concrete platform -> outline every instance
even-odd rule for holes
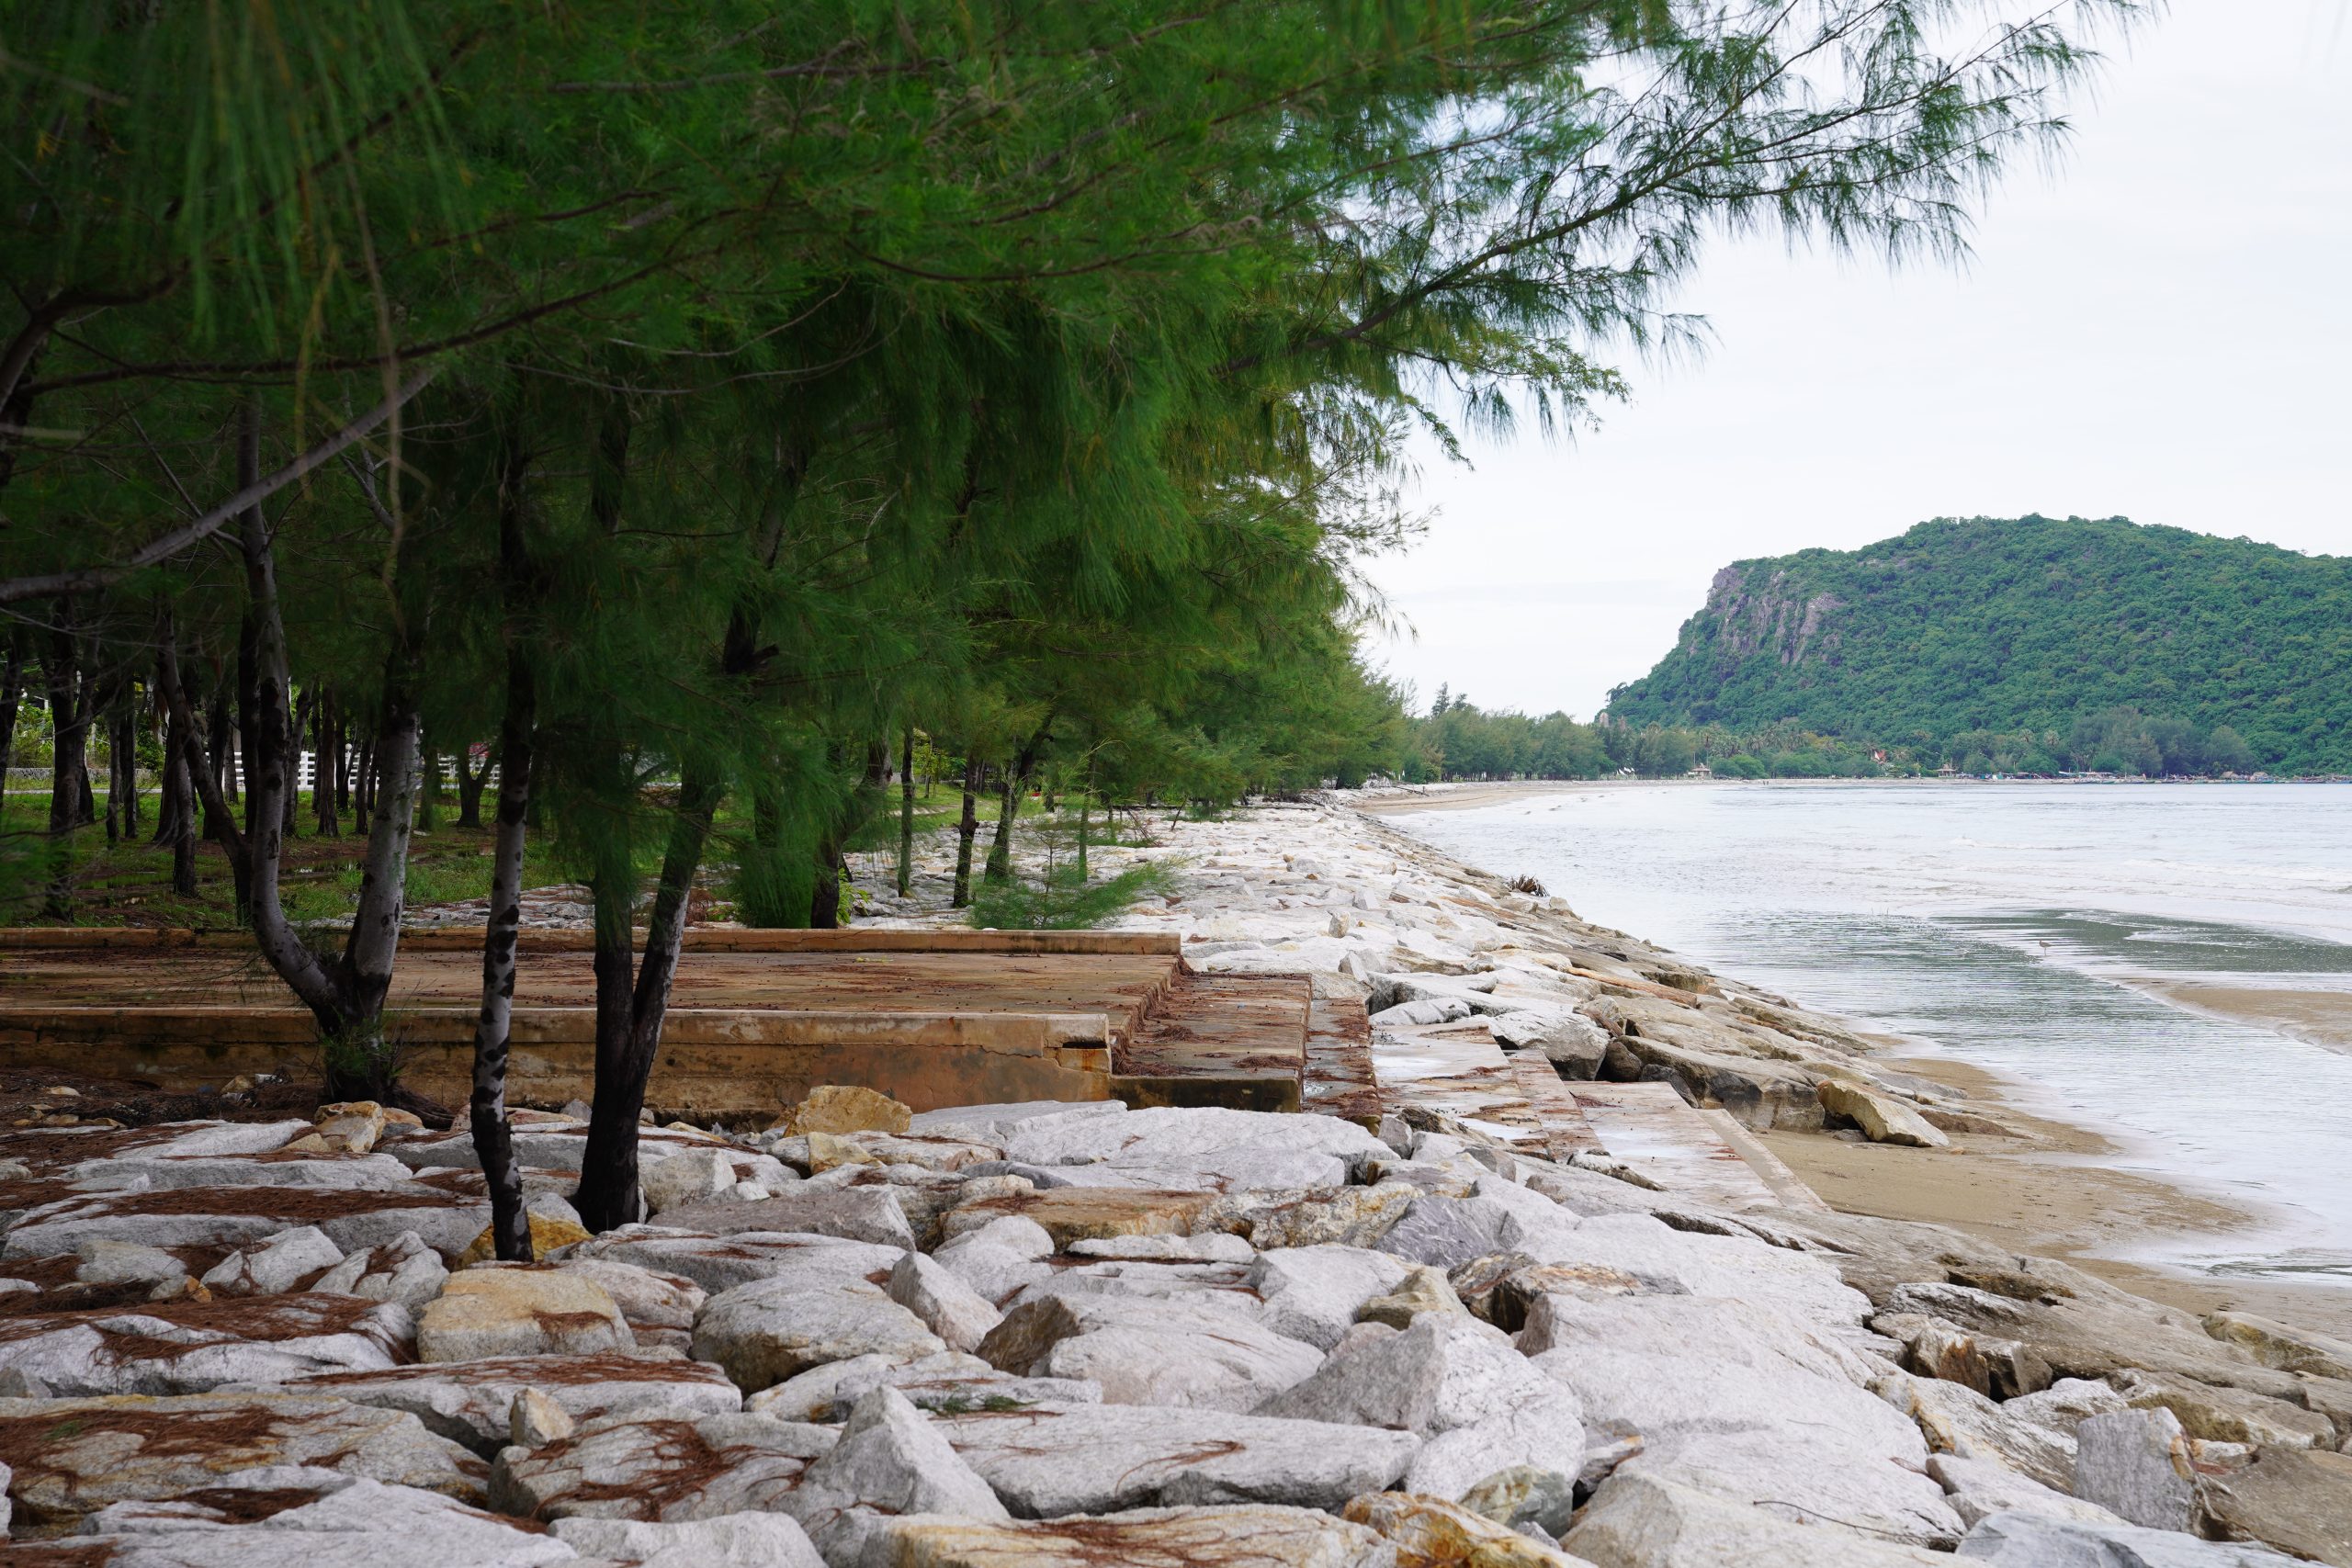
[[[1371,1077],[1368,1024],[1317,1010],[1306,976],[1204,976],[1188,967],[1172,935],[1087,932],[857,931],[694,931],[683,953],[650,1098],[665,1110],[697,1115],[769,1113],[822,1082],[864,1083],[922,1109],[1038,1098],[1301,1110],[1314,1039],[1318,1108],[1360,1114]],[[312,1021],[236,931],[0,931],[0,1049],[11,1063],[124,1074],[186,1089],[258,1071],[317,1072],[320,1047]],[[513,1024],[509,1092],[521,1103],[559,1104],[593,1086],[594,985],[587,932],[525,933]],[[405,936],[386,1017],[412,1087],[453,1105],[468,1093],[481,934],[441,930]]]

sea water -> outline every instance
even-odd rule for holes
[[[2352,1053],[2185,1010],[2145,987],[2170,980],[2295,990],[2352,990],[2352,785],[1997,783],[1611,785],[1394,820],[1462,859],[1500,874],[1534,874],[1587,919],[1690,956],[1710,967],[2022,1081],[2024,1108],[2104,1132],[2121,1147],[2112,1163],[2247,1203],[2267,1217],[2261,1230],[2169,1243],[2150,1259],[2199,1270],[2352,1282]]]

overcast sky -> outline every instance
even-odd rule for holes
[[[1676,304],[1707,318],[1716,342],[1696,364],[1629,367],[1634,393],[1571,443],[1473,444],[1471,470],[1425,457],[1417,502],[1436,514],[1425,542],[1370,571],[1418,634],[1373,650],[1427,701],[1442,681],[1484,706],[1589,714],[1666,652],[1721,564],[1815,546],[1853,548],[1938,515],[2119,515],[2323,553],[2352,550],[2352,0],[2175,0],[2168,17],[2117,49],[2094,97],[2077,103],[2073,147],[2054,175],[2020,171],[1982,213],[1963,268],[1790,255],[1778,239],[1716,247]]]

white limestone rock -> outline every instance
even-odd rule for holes
[[[204,1500],[115,1503],[91,1518],[65,1550],[85,1545],[103,1552],[107,1568],[315,1568],[326,1564],[364,1563],[370,1568],[531,1568],[578,1561],[574,1549],[553,1537],[520,1529],[435,1493],[299,1467],[275,1467],[216,1477]],[[285,1506],[287,1492],[316,1489],[311,1500]],[[257,1507],[242,1508],[235,1499],[239,1492],[253,1493]]]
[[[723,1236],[673,1227],[634,1224],[618,1228],[576,1246],[566,1259],[608,1259],[686,1280],[711,1295],[753,1281],[775,1279],[823,1280],[863,1280],[893,1268],[906,1248],[805,1233],[748,1232]]]
[[[1999,1462],[2045,1486],[2064,1490],[2073,1483],[2076,1444],[2071,1436],[2007,1414],[2005,1406],[1960,1383],[1896,1372],[1875,1379],[1869,1386],[1890,1404],[1914,1417],[1934,1453]]]
[[[1079,1379],[1101,1384],[1105,1403],[1246,1411],[1312,1374],[1323,1358],[1313,1347],[1272,1332],[1243,1310],[1204,1294],[1161,1299],[1136,1295],[1055,1294],[1018,1303],[980,1346],[978,1353],[1001,1370],[1031,1376]]]
[[[294,1289],[302,1278],[331,1269],[344,1261],[343,1252],[317,1227],[304,1226],[288,1229],[231,1255],[201,1278],[201,1282],[216,1295],[237,1296],[277,1294]]]
[[[1950,1554],[1878,1540],[1831,1526],[1792,1523],[1771,1513],[1684,1485],[1621,1472],[1602,1484],[1560,1543],[1562,1550],[1600,1568],[1949,1568]]]
[[[1413,1431],[1427,1439],[1405,1479],[1408,1490],[1453,1499],[1494,1472],[1522,1463],[1557,1470],[1581,1461],[1587,1438],[1577,1399],[1514,1350],[1500,1331],[1465,1316],[1425,1314],[1400,1332],[1329,1359],[1314,1376],[1256,1407],[1259,1416],[1353,1424]]]
[[[2047,1517],[2022,1512],[1996,1514],[1977,1524],[1956,1550],[1960,1560],[1992,1563],[2000,1568],[2290,1568],[2296,1560],[2258,1544],[2207,1541],[2181,1532]]]
[[[2012,1512],[2098,1524],[2121,1524],[2125,1522],[2107,1509],[2032,1479],[1996,1460],[1965,1458],[1939,1452],[1928,1460],[1928,1474],[1943,1486],[1956,1513],[1970,1528],[1996,1514]]]
[[[636,1564],[638,1568],[822,1568],[822,1561],[796,1519],[781,1514],[747,1512],[673,1523],[574,1517],[557,1520],[549,1529],[554,1538],[586,1559]]]
[[[1329,1351],[1345,1333],[1365,1302],[1396,1289],[1412,1266],[1384,1252],[1341,1245],[1277,1248],[1258,1255],[1243,1282],[1264,1300],[1260,1320],[1268,1329]]]
[[[1041,1404],[1100,1404],[1100,1385],[1077,1380],[1022,1377],[996,1371],[976,1357],[951,1351],[905,1361],[880,1355],[866,1355],[819,1366],[743,1400],[744,1409],[790,1421],[829,1423],[845,1419],[850,1407],[867,1392],[881,1386],[896,1388],[919,1408],[930,1411],[1009,1410]]]
[[[2199,1508],[2189,1440],[2177,1417],[2166,1409],[2125,1409],[2088,1416],[2075,1428],[2076,1450],[2072,1489],[2075,1495],[2101,1505],[2132,1524],[2156,1530],[2186,1530],[2195,1528]]]
[[[918,1316],[952,1351],[973,1351],[1003,1317],[997,1308],[950,1269],[920,1252],[908,1251],[893,1268],[887,1289],[891,1299]]]
[[[283,1392],[334,1396],[359,1404],[413,1415],[431,1432],[492,1457],[508,1441],[510,1407],[523,1391],[534,1388],[578,1421],[594,1420],[609,1415],[662,1411],[725,1414],[741,1408],[741,1393],[716,1365],[684,1360],[656,1360],[616,1352],[584,1356],[529,1356],[395,1367],[373,1372],[329,1374],[290,1381]]]
[[[187,1277],[188,1270],[174,1255],[153,1247],[93,1238],[75,1249],[80,1259],[74,1275],[77,1281],[95,1284],[136,1283],[157,1286],[174,1283]],[[26,1289],[38,1288],[26,1281]]]
[[[709,1519],[748,1511],[791,1513],[789,1497],[808,1463],[833,1447],[837,1433],[828,1427],[794,1424],[756,1415],[655,1416],[632,1412],[581,1423],[570,1439],[537,1450],[510,1447],[501,1451],[490,1472],[490,1506],[501,1512],[548,1520],[584,1517],[674,1522]]]
[[[260,1466],[300,1465],[330,1468],[343,1475],[434,1491],[471,1504],[481,1501],[484,1466],[464,1448],[427,1433],[413,1416],[313,1395],[208,1393],[168,1398],[0,1399],[0,1427],[17,1466],[10,1488],[18,1532],[32,1525],[55,1531],[115,1503],[169,1498],[217,1484],[231,1472]]]
[[[642,1168],[640,1181],[648,1211],[655,1215],[689,1204],[713,1200],[728,1192],[739,1180],[727,1151],[716,1147],[680,1151]]]
[[[910,1360],[945,1350],[945,1344],[917,1317],[864,1278],[814,1277],[807,1270],[732,1287],[711,1296],[697,1316],[692,1343],[695,1357],[720,1364],[744,1393],[756,1393],[817,1365],[871,1353]]]
[[[382,1370],[403,1359],[415,1335],[412,1315],[401,1305],[303,1293],[258,1301],[226,1326],[197,1303],[164,1303],[100,1313],[17,1317],[9,1321],[10,1337],[0,1340],[0,1370],[38,1381],[58,1396],[123,1394],[193,1394],[231,1383],[274,1383],[321,1372]]]
[[[414,1231],[405,1231],[388,1242],[350,1254],[309,1287],[315,1292],[352,1295],[372,1300],[395,1302],[415,1312],[438,1295],[447,1283],[449,1272],[439,1253],[424,1244]]]
[[[1420,1441],[1409,1432],[1160,1407],[1105,1404],[1046,1407],[1024,1412],[941,1415],[933,1423],[1015,1515],[1027,1518],[1103,1513],[1148,1506],[1261,1502],[1334,1510],[1358,1493],[1385,1489],[1401,1478]]]
[[[811,1463],[786,1502],[830,1563],[855,1563],[877,1520],[894,1516],[940,1514],[978,1520],[1002,1520],[1011,1517],[990,1487],[956,1452],[941,1432],[898,1391],[882,1385],[861,1396],[831,1450]]]

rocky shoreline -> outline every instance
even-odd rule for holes
[[[1546,1139],[1510,1086],[1661,1085],[1752,1130],[1851,1122],[1862,1136],[1933,1145],[1972,1111],[1942,1088],[1884,1070],[1840,1022],[1700,970],[1330,803],[1154,826],[1155,845],[1098,852],[1099,862],[1184,856],[1180,888],[1121,923],[1180,932],[1197,968],[1296,972],[1374,1007],[1384,1119],[1045,1103],[909,1112],[854,1086],[819,1091],[768,1130],[647,1129],[647,1222],[591,1237],[567,1204],[585,1127],[559,1111],[517,1114],[540,1265],[486,1262],[486,1208],[469,1140],[361,1104],[300,1120],[0,1128],[0,1453],[14,1534],[0,1564],[641,1563],[949,1568],[1130,1562],[1359,1568],[1924,1563],[2214,1565],[2352,1560],[2352,1346],[2244,1314],[2193,1316],[1955,1231],[1678,1185],[1673,1168]],[[884,924],[944,921],[941,851],[930,845],[914,899],[869,901]]]

